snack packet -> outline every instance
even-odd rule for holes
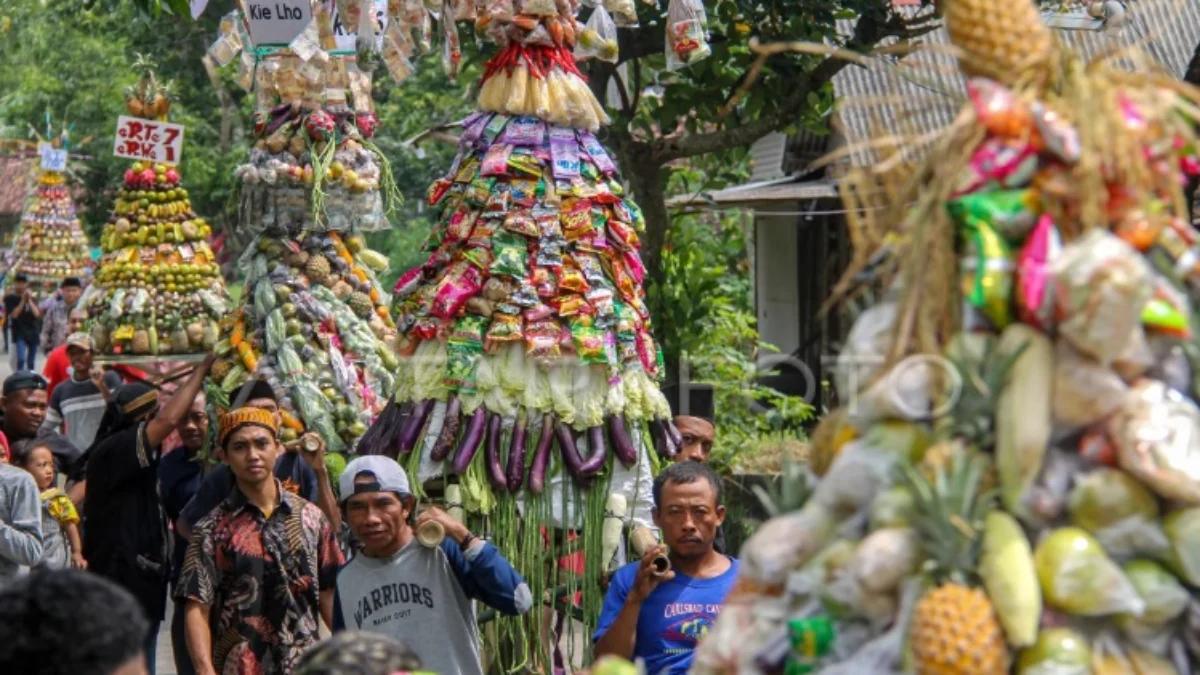
[[[1054,315],[1054,297],[1053,278],[1050,273],[1050,264],[1061,253],[1062,245],[1058,231],[1049,215],[1043,215],[1027,238],[1018,255],[1016,276],[1015,301],[1017,316],[1021,321],[1045,331],[1053,327]]]
[[[696,63],[712,54],[708,43],[707,26],[707,17],[703,4],[698,0],[670,0],[668,7],[668,17],[666,29],[666,61],[668,70],[673,71]]]
[[[1019,188],[1029,184],[1038,167],[1038,158],[1036,150],[1029,144],[1013,139],[989,138],[976,150],[967,168],[959,178],[959,182],[953,197],[979,192],[989,193],[994,190]]]
[[[1193,402],[1158,380],[1143,379],[1136,384],[1125,397],[1120,408],[1107,423],[1108,432],[1117,449],[1119,465],[1163,498],[1189,505],[1200,505],[1200,411]]]
[[[582,61],[594,58],[611,63],[617,63],[618,59],[617,27],[609,13],[602,4],[593,10],[580,35],[574,52],[575,60]]]
[[[1140,616],[1146,605],[1121,569],[1108,556],[1098,541],[1084,530],[1074,527],[1062,527],[1051,532],[1038,543],[1033,556],[1045,602],[1074,616],[1100,616],[1125,612]]]
[[[1092,533],[1111,555],[1124,558],[1140,555],[1159,556],[1168,550],[1168,541],[1160,525],[1159,505],[1156,497],[1131,475],[1119,469],[1103,467],[1079,477],[1069,496],[1068,511],[1071,522]]]
[[[992,324],[995,329],[1001,330],[1011,322],[1011,295],[1013,283],[1013,263],[1010,249],[1007,244],[985,220],[971,218],[963,225],[962,232],[967,244],[967,255],[961,260],[962,276],[962,292],[967,302],[981,312]]]
[[[1064,248],[1061,255],[1051,266],[1058,302],[1060,334],[1077,348],[1095,358],[1103,365],[1110,363],[1126,349],[1131,332],[1140,327],[1142,310],[1153,292],[1151,271],[1142,256],[1119,238],[1102,229],[1093,229]]]
[[[1003,190],[968,194],[946,203],[947,210],[960,226],[969,226],[972,220],[982,221],[1010,242],[1023,241],[1036,222],[1041,209],[1038,193],[1030,188],[1019,190]]]

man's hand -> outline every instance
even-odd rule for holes
[[[327,469],[324,460],[326,451],[326,447],[322,437],[318,434],[314,432],[305,432],[300,438],[296,444],[302,458],[314,471],[319,476],[323,476],[327,475]],[[307,448],[311,443],[316,449],[311,451]],[[310,439],[316,440],[314,444]]]
[[[416,518],[416,527],[418,528],[424,523],[432,520],[440,523],[443,527],[447,536],[451,538],[457,543],[461,545],[469,533],[469,530],[443,510],[435,506],[430,506]]]
[[[73,553],[71,559],[71,568],[77,569],[86,570],[88,566],[86,561],[83,557],[81,553]]]
[[[632,586],[627,597],[627,603],[642,604],[660,583],[671,580],[675,577],[675,573],[672,569],[664,573],[660,574],[655,571],[654,562],[655,557],[667,550],[665,546],[658,545],[649,548],[641,560]]]
[[[104,382],[105,371],[99,366],[93,365],[89,372],[89,377],[92,383],[102,390],[106,388]]]

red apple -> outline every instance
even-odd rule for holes
[[[170,184],[174,184],[180,182],[180,176],[177,170],[173,168],[169,168],[164,174],[167,182]]]

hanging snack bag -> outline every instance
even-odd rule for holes
[[[967,302],[981,312],[998,331],[1011,323],[1011,299],[1013,283],[1013,260],[1008,245],[984,219],[968,218],[961,231],[966,241],[967,254],[961,261],[963,295]]]
[[[580,35],[574,54],[576,60],[583,61],[592,58],[611,63],[617,63],[618,57],[617,27],[612,17],[602,4],[596,7],[586,23]]]
[[[707,57],[711,54],[707,33],[707,17],[702,3],[698,0],[671,0],[668,9],[668,20],[666,30],[666,62],[668,70],[673,71],[693,64]]]
[[[1054,302],[1053,279],[1050,273],[1050,264],[1061,253],[1062,245],[1058,231],[1050,215],[1043,215],[1021,248],[1017,261],[1015,305],[1019,319],[1044,331],[1052,327],[1054,319]]]

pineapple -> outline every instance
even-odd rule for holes
[[[189,349],[189,338],[187,330],[181,325],[177,325],[169,334],[169,347],[172,353],[181,354],[187,353]]]
[[[305,266],[305,272],[311,282],[326,286],[333,286],[333,281],[331,274],[331,267],[329,261],[324,257],[320,255],[311,255]]]
[[[994,420],[997,403],[1013,365],[1024,350],[1019,349],[1012,353],[1001,355],[994,340],[981,344],[972,343],[968,336],[960,336],[958,343],[947,350],[947,358],[953,365],[960,383],[957,398],[948,414],[937,421],[937,441],[928,448],[920,464],[924,476],[931,480],[938,470],[946,469],[954,457],[965,452],[977,453],[981,450],[990,450],[995,444]],[[995,466],[991,462],[985,472],[985,483],[993,487],[996,483]]]
[[[347,304],[354,313],[361,318],[366,318],[374,314],[374,306],[370,299],[367,295],[360,292],[353,292],[347,300]]]
[[[925,568],[935,586],[924,594],[914,607],[909,636],[913,661],[917,675],[1001,675],[1008,672],[1010,658],[1004,633],[990,599],[978,585],[976,569],[980,552],[983,523],[994,499],[991,494],[978,494],[983,468],[979,460],[966,453],[956,453],[948,471],[940,470],[935,481],[929,481],[911,466],[902,466],[902,481],[913,496],[912,524],[919,536],[926,560]]]
[[[960,69],[969,76],[979,76],[991,78],[1011,87],[1033,72],[1045,78],[1052,74],[1057,56],[1055,40],[1048,26],[1041,20],[1039,10],[1032,0],[1013,0],[1006,2],[991,0],[939,0],[943,10],[946,29],[952,44],[960,50]]]
[[[210,375],[212,380],[219,382],[224,379],[233,368],[233,363],[227,359],[219,359],[214,362],[210,371]]]
[[[131,341],[131,349],[134,354],[147,354],[151,353],[151,344],[149,331],[143,326],[137,328]]]
[[[191,345],[198,346],[202,344],[205,334],[205,326],[199,321],[193,321],[187,325],[185,330],[188,341]]]

